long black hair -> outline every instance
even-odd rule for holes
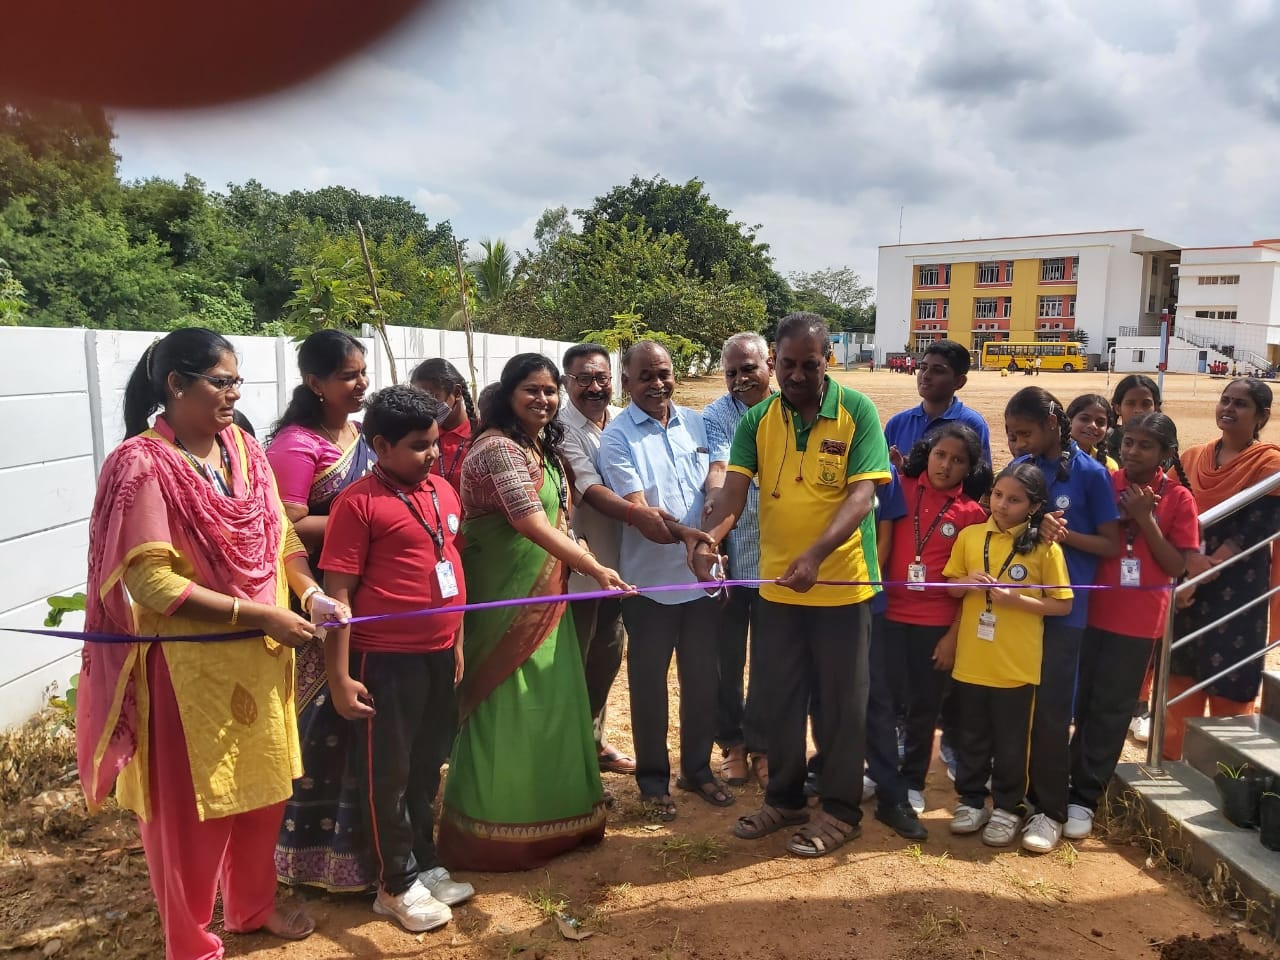
[[[304,379],[294,390],[289,403],[270,431],[268,443],[286,426],[297,425],[314,429],[323,422],[323,407],[321,399],[304,381],[308,375],[324,379],[339,372],[353,352],[365,353],[365,346],[349,333],[335,329],[324,329],[312,333],[303,340],[298,349],[298,368]]]
[[[1175,470],[1183,486],[1190,490],[1191,486],[1185,472],[1178,453],[1179,445],[1175,422],[1168,416],[1160,412],[1138,415],[1123,426],[1123,433],[1136,432],[1146,433],[1156,439],[1169,454],[1164,462],[1171,464]]]
[[[190,327],[173,331],[149,346],[135,367],[125,388],[124,401],[125,439],[136,436],[148,429],[150,416],[168,403],[166,387],[170,373],[176,373],[187,382],[217,365],[226,352],[235,355],[234,347],[224,336],[206,328]]]
[[[1011,464],[1004,468],[995,481],[1008,477],[1014,479],[1022,485],[1034,506],[1028,520],[1028,525],[1015,541],[1014,548],[1017,553],[1026,554],[1033,552],[1039,542],[1040,528],[1047,510],[1048,488],[1042,472],[1030,461]]]
[[[1062,481],[1068,479],[1071,454],[1070,419],[1058,399],[1042,388],[1033,386],[1021,389],[1011,397],[1006,406],[1003,416],[1028,420],[1042,425],[1052,418],[1056,419],[1060,436],[1059,444],[1060,450],[1057,474],[1057,480]]]
[[[1155,412],[1159,412],[1162,404],[1162,397],[1159,385],[1155,380],[1143,374],[1131,374],[1119,380],[1113,393],[1109,410],[1109,420],[1112,429],[1108,437],[1108,453],[1118,462],[1122,432],[1118,427],[1124,426],[1119,421],[1119,409],[1126,395],[1133,389],[1146,389],[1152,397],[1155,408]]]
[[[513,356],[504,367],[493,400],[486,405],[486,416],[479,426],[478,434],[490,429],[496,429],[525,449],[535,449],[535,445],[522,428],[512,406],[512,398],[518,386],[532,374],[542,371],[548,372],[556,382],[560,381],[559,370],[550,358],[536,353],[526,353]],[[559,462],[558,452],[564,436],[564,427],[557,416],[542,429],[536,448],[547,461]]]
[[[419,364],[414,370],[410,378],[410,383],[416,387],[426,384],[436,384],[445,388],[451,393],[461,389],[467,417],[474,429],[477,425],[478,419],[475,405],[467,383],[458,369],[450,362],[443,358],[430,358]]]
[[[1105,466],[1108,454],[1108,441],[1115,430],[1116,420],[1112,407],[1101,394],[1084,394],[1075,398],[1067,408],[1066,415],[1069,422],[1074,421],[1075,417],[1085,410],[1092,406],[1099,406],[1107,416],[1107,430],[1099,441],[1094,447],[1092,454],[1094,458]]]
[[[983,456],[981,440],[972,428],[957,421],[946,421],[931,430],[911,447],[902,469],[903,476],[917,478],[926,472],[929,457],[934,446],[941,440],[947,438],[956,438],[964,444],[969,457],[969,469],[962,482],[963,492],[973,500],[978,501],[989,493],[993,483],[992,469]]]

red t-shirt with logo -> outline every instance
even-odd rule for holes
[[[433,468],[433,474],[445,478],[457,492],[461,475],[462,464],[472,436],[472,425],[465,417],[456,428],[449,430],[441,430],[439,438],[440,456]]]
[[[1090,591],[1088,626],[1129,637],[1155,639],[1163,636],[1170,598],[1170,591],[1129,589],[1121,586],[1121,559],[1129,556],[1128,543],[1132,536],[1132,554],[1139,562],[1140,584],[1145,587],[1168,585],[1172,579],[1160,567],[1140,529],[1122,513],[1120,521],[1120,553],[1117,557],[1099,559],[1094,582],[1114,589]],[[1198,550],[1200,543],[1198,510],[1192,493],[1172,476],[1167,478],[1160,470],[1148,485],[1161,497],[1154,511],[1157,526],[1171,545],[1181,550]],[[1130,484],[1124,468],[1112,473],[1112,483],[1117,501]]]
[[[353,616],[364,616],[412,611],[430,607],[458,607],[467,601],[462,565],[456,542],[462,512],[459,497],[450,484],[435,474],[412,489],[401,489],[423,519],[444,535],[443,559],[452,562],[459,593],[442,600],[435,568],[441,557],[435,542],[396,493],[380,477],[369,474],[349,486],[336,498],[327,523],[320,565],[323,570],[361,577],[351,602]],[[409,653],[432,652],[451,648],[464,615],[453,612],[351,625],[350,647],[353,651]],[[439,516],[430,492],[434,490],[439,503]]]
[[[923,542],[920,556],[925,568],[925,579],[931,582],[943,581],[942,572],[950,557],[959,531],[970,525],[986,522],[988,515],[981,505],[966,495],[960,486],[948,491],[938,491],[932,487],[925,473],[916,478],[901,476],[902,491],[908,514],[894,522],[888,570],[884,572],[886,581],[899,582],[908,581],[908,568],[916,558],[916,517]],[[923,591],[910,590],[903,586],[887,586],[888,618],[896,622],[924,626],[948,626],[957,618],[960,600],[950,596],[944,588],[928,588]]]

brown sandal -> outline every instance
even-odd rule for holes
[[[797,830],[787,844],[788,851],[797,856],[805,858],[815,858],[823,856],[835,850],[848,841],[857,838],[860,834],[860,827],[840,820],[819,809],[814,811],[808,822]]]
[[[740,787],[746,784],[749,774],[745,747],[741,744],[722,750],[721,778],[731,786]]]
[[[740,817],[732,829],[733,835],[741,839],[752,840],[759,839],[785,827],[808,823],[809,815],[807,809],[791,810],[775,807],[766,803],[754,813]]]
[[[751,769],[762,789],[767,789],[769,778],[768,757],[764,754],[754,754],[751,759]]]
[[[641,796],[641,805],[645,816],[650,819],[662,822],[670,822],[675,820],[677,815],[676,806],[670,794],[661,796]]]

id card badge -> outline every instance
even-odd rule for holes
[[[1120,558],[1120,585],[1127,587],[1141,586],[1140,559],[1132,556]]]
[[[907,570],[907,576],[908,584],[907,589],[911,591],[924,591],[925,587],[923,585],[926,581],[926,569],[924,564],[920,562],[909,563]]]
[[[979,640],[991,642],[995,639],[996,616],[993,612],[985,611],[979,615],[976,633]]]
[[[458,595],[459,591],[452,561],[442,560],[435,565],[435,573],[441,598],[448,599]]]

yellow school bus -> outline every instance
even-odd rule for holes
[[[1069,372],[1080,371],[1087,369],[1087,357],[1081,344],[1072,342],[1001,341],[988,341],[982,344],[980,366],[984,370],[1010,369],[1011,363],[1016,363],[1018,370],[1025,370],[1030,363],[1033,367],[1037,358],[1041,361],[1040,370]]]

